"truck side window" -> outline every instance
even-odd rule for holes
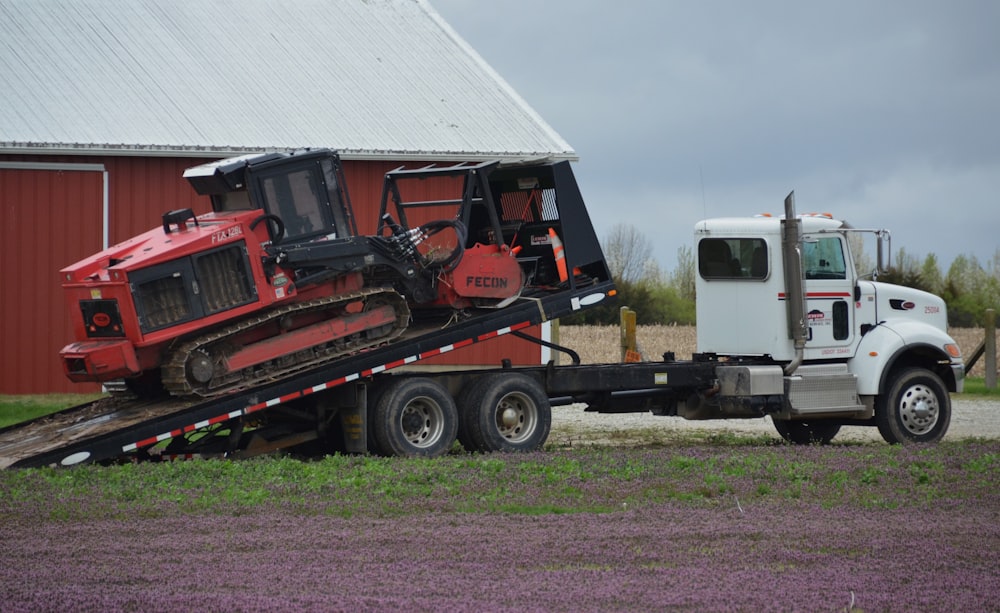
[[[846,266],[843,246],[839,237],[830,237],[814,238],[806,237],[803,246],[803,259],[806,279],[846,279]]]
[[[698,243],[698,266],[700,275],[706,279],[750,279],[761,280],[766,279],[769,273],[769,265],[767,245],[764,240],[757,238],[705,238]]]

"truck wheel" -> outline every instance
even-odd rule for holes
[[[404,457],[438,457],[448,452],[456,439],[458,418],[455,403],[446,389],[434,381],[420,378],[406,378],[392,384],[383,392],[377,402],[371,427],[377,450],[383,454]]]
[[[814,421],[786,420],[773,419],[774,426],[781,437],[788,442],[799,445],[815,444],[828,445],[840,430],[840,425],[822,420]]]
[[[471,392],[463,394],[462,437],[468,440],[462,444],[470,451],[491,452],[527,452],[539,449],[546,442],[551,426],[551,406],[548,398],[540,384],[529,376],[513,373],[502,373],[488,376],[478,383]]]
[[[904,443],[935,443],[941,440],[949,427],[951,415],[950,396],[943,382],[935,373],[923,368],[912,368],[904,370],[890,380],[886,393],[878,397],[876,408],[876,424],[884,440],[891,444]]]

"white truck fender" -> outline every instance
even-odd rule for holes
[[[942,360],[951,360],[945,346],[956,343],[949,335],[937,328],[917,322],[903,320],[890,323],[882,323],[871,329],[861,340],[854,358],[848,361],[849,370],[857,376],[859,395],[878,395],[889,369],[899,356],[909,351],[918,351],[927,355],[933,355]]]

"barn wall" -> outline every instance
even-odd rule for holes
[[[58,351],[73,335],[62,299],[58,270],[67,263],[99,249],[101,241],[103,174],[96,171],[70,170],[18,170],[0,169],[0,201],[3,237],[0,241],[0,264],[4,277],[0,290],[0,392],[16,394],[71,390],[72,386],[62,374],[57,357]]]
[[[103,239],[104,173],[93,170],[53,170],[51,165],[83,167],[103,166],[107,176],[108,244],[114,244],[159,225],[164,211],[189,207],[199,214],[210,210],[208,199],[197,195],[182,177],[185,168],[205,162],[204,158],[0,155],[0,163],[29,163],[50,169],[0,169],[0,202],[4,223],[4,240],[0,241],[0,262],[6,278],[0,286],[0,394],[23,394],[96,391],[98,386],[70,383],[63,375],[57,358],[59,349],[73,338],[68,311],[63,303],[57,270],[101,249]],[[402,165],[394,162],[346,161],[345,171],[359,232],[366,235],[375,231],[384,173]],[[516,364],[538,364],[541,353],[536,345],[507,337],[455,351],[435,359],[438,364],[499,364],[501,359],[510,358]],[[538,336],[538,329],[528,331]]]

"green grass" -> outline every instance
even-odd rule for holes
[[[101,397],[101,394],[50,394],[46,395],[0,395],[0,428],[37,418],[57,411],[93,400]]]
[[[916,448],[881,445],[802,447],[694,440],[666,449],[633,449],[597,448],[529,454],[453,455],[431,460],[336,455],[309,462],[283,457],[260,458],[240,462],[202,461],[0,471],[0,513],[63,520],[109,517],[151,517],[185,515],[245,515],[270,508],[306,515],[399,517],[414,513],[470,513],[499,512],[517,515],[607,513],[665,503],[696,508],[742,505],[808,504],[823,508],[920,508],[944,505],[993,504],[1000,467],[1000,446],[994,441],[969,440]]]
[[[986,388],[985,379],[981,377],[967,377],[965,380],[963,395],[991,398],[1000,398],[1000,386],[992,389]]]

